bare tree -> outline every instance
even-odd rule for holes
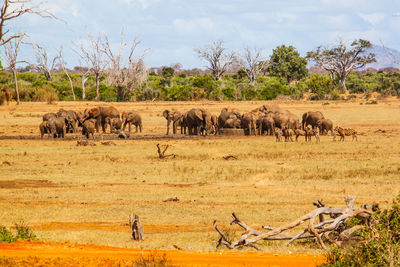
[[[29,5],[33,3],[33,0],[4,0],[4,1],[1,7],[0,14],[0,46],[1,46],[9,42],[13,39],[18,39],[26,34],[24,33],[10,33],[10,30],[6,28],[6,23],[12,20],[22,16],[25,14],[35,14],[40,16],[44,18],[51,18],[58,19],[46,9],[43,9],[43,5],[48,2],[41,2],[35,5]]]
[[[84,85],[88,78],[90,73],[94,74],[95,78],[96,86],[96,100],[98,100],[100,96],[99,87],[101,74],[103,73],[108,63],[105,57],[104,48],[104,41],[99,34],[98,38],[94,38],[89,34],[89,43],[90,44],[86,45],[82,42],[75,44],[75,48],[73,49],[85,63],[88,67],[88,71],[82,77],[82,84],[83,94],[82,98],[85,99],[86,95]]]
[[[332,80],[336,77],[345,90],[346,88],[346,79],[350,72],[354,70],[364,68],[368,64],[376,61],[374,53],[367,53],[365,52],[373,46],[368,40],[359,39],[352,42],[349,49],[343,40],[340,40],[338,45],[330,49],[322,46],[317,47],[316,51],[311,51],[307,53],[307,57],[313,60],[321,67],[330,73]]]
[[[48,81],[52,81],[52,73],[55,69],[60,58],[60,55],[58,54],[51,58],[49,56],[46,48],[41,46],[37,44],[34,44],[35,49],[35,53],[36,63],[38,64],[33,65],[33,68],[37,71],[44,74],[46,78]]]
[[[63,56],[62,52],[63,50],[63,46],[61,46],[58,52],[58,54],[59,64],[61,68],[66,75],[69,80],[71,89],[71,92],[73,96],[73,100],[76,101],[76,96],[74,91],[73,82],[70,76],[66,67],[66,63]]]
[[[127,43],[125,41],[124,35],[122,32],[120,45],[118,51],[114,52],[107,37],[105,39],[103,50],[109,59],[110,60],[109,67],[106,71],[107,76],[106,81],[108,84],[116,87],[118,95],[122,100],[126,100],[129,94],[133,92],[136,88],[144,83],[147,78],[147,70],[144,63],[144,57],[148,50],[147,48],[139,57],[134,57],[134,54],[140,41],[135,37],[130,46],[128,53],[128,59],[126,63],[123,60],[125,48],[127,47]]]
[[[248,78],[249,83],[253,85],[255,84],[255,80],[257,77],[262,71],[266,66],[268,61],[265,60],[262,56],[262,49],[253,48],[253,49],[246,47],[243,52],[241,56],[240,65],[244,70],[245,71]]]
[[[234,52],[227,53],[222,41],[216,41],[209,45],[204,48],[199,48],[195,49],[199,57],[204,60],[209,64],[208,68],[212,73],[215,79],[215,80],[219,80],[224,73],[226,72],[230,65],[231,65],[236,61],[236,57]]]
[[[12,72],[14,79],[15,88],[17,104],[19,105],[20,103],[20,98],[18,85],[17,74],[17,64],[22,63],[28,63],[25,61],[20,61],[17,59],[20,48],[22,41],[23,36],[18,37],[20,38],[12,38],[14,39],[8,41],[4,46],[4,53],[5,63],[7,64],[7,68]]]

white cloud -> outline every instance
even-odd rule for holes
[[[277,13],[278,23],[292,23],[296,21],[297,17],[297,15],[290,13]]]
[[[208,32],[209,32],[213,31],[214,27],[214,25],[213,21],[209,18],[204,17],[206,18],[190,19],[176,19],[172,22],[177,31],[182,34],[188,34],[198,32],[201,30]]]
[[[385,14],[381,13],[376,13],[366,14],[361,13],[357,14],[365,21],[368,22],[374,26],[375,26],[385,18]]]

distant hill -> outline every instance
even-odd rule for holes
[[[367,65],[367,68],[372,68],[379,69],[383,68],[392,67],[400,68],[400,65],[393,62],[393,60],[387,53],[384,47],[379,45],[373,45],[373,48],[369,50],[369,52],[373,52],[375,54],[376,58],[376,62]],[[388,49],[398,60],[400,63],[400,52],[397,50],[392,48],[388,48]]]

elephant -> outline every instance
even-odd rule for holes
[[[210,112],[204,109],[193,108],[187,112],[186,119],[186,123],[188,128],[189,134],[190,135],[199,135],[197,134],[209,135],[211,131],[212,127],[211,116]]]
[[[68,110],[60,109],[57,113],[57,117],[64,117],[66,121],[66,131],[67,133],[71,132],[74,133],[78,130],[77,129],[78,116],[76,112],[72,110]]]
[[[123,122],[122,121],[120,118],[113,118],[107,117],[105,121],[106,121],[106,124],[110,125],[110,131],[111,133],[116,132],[116,131],[121,129],[122,127]]]
[[[56,117],[58,118],[50,119],[47,122],[49,134],[55,138],[57,137],[59,138],[63,138],[65,137],[66,129],[65,118],[63,117]]]
[[[128,123],[129,134],[131,131],[131,124],[135,125],[137,134],[138,130],[139,127],[139,131],[142,132],[142,120],[141,115],[135,112],[123,112],[121,116],[123,123],[123,130],[125,131],[126,126]]]
[[[164,118],[167,120],[167,130],[166,135],[169,135],[169,128],[172,121],[173,125],[173,134],[176,134],[177,130],[177,127],[180,126],[181,128],[181,135],[183,132],[182,125],[184,125],[184,116],[178,111],[176,111],[164,110],[163,113]]]
[[[96,107],[86,110],[85,111],[83,122],[87,120],[88,119],[92,118],[96,120],[95,129],[96,127],[96,132],[100,132],[99,131],[100,124],[101,125],[103,133],[107,132],[106,131],[106,118],[120,118],[120,116],[119,112],[116,108],[112,106],[104,107],[98,106],[100,107]]]
[[[43,138],[44,134],[47,134],[45,133],[49,134],[49,138],[50,137],[50,133],[48,125],[48,121],[46,121],[48,120],[44,121],[39,125],[40,135],[41,133],[41,138]]]
[[[324,117],[322,113],[318,111],[311,111],[304,113],[302,117],[302,128],[304,131],[307,125],[311,125],[312,128],[318,127],[317,122],[320,120],[324,119]]]
[[[82,135],[85,135],[88,140],[91,134],[92,135],[92,139],[94,139],[95,127],[95,120],[93,119],[87,119],[89,120],[85,120],[82,124]]]
[[[274,119],[273,119],[271,114],[261,116],[258,122],[259,124],[259,135],[263,135],[264,133],[265,130],[267,134],[268,135],[272,135],[276,134],[274,132],[275,128]]]
[[[221,111],[220,115],[218,117],[218,124],[219,128],[224,128],[227,120],[232,116],[233,116],[238,120],[241,122],[238,124],[241,124],[242,115],[240,113],[237,109],[223,108]],[[227,125],[233,125],[232,121]],[[231,128],[233,128],[232,126]],[[239,126],[238,128],[240,128]]]
[[[333,124],[331,120],[329,119],[322,119],[317,122],[317,126],[320,130],[321,135],[328,134],[330,130],[331,134],[333,133]]]
[[[256,112],[252,111],[254,112],[249,112],[245,113],[242,115],[241,124],[242,127],[240,128],[244,129],[244,131],[246,135],[250,135],[252,134],[256,135],[257,123],[258,119],[259,121],[259,116],[258,112]]]
[[[43,121],[47,121],[51,118],[55,119],[56,117],[57,119],[57,114],[55,113],[47,113],[43,115],[42,119]]]
[[[241,128],[242,124],[241,120],[237,118],[233,113],[225,122],[225,125],[224,123],[223,128],[237,128],[237,129]]]

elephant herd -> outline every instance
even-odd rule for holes
[[[167,121],[167,128],[166,135],[170,133],[170,127],[172,122],[172,133],[175,135],[180,127],[180,134],[199,135],[216,135],[221,133],[221,129],[227,128],[242,129],[245,135],[273,135],[277,136],[277,141],[280,141],[280,137],[284,136],[286,141],[291,140],[294,134],[297,141],[298,135],[305,136],[308,141],[311,135],[319,137],[319,133],[324,134],[333,133],[333,124],[331,120],[325,118],[321,112],[317,111],[312,111],[303,113],[301,125],[298,117],[289,111],[281,108],[275,105],[264,105],[251,111],[242,114],[237,109],[231,108],[223,108],[218,116],[209,112],[208,110],[200,108],[194,108],[186,112],[181,112],[174,110],[164,110],[163,115]]]
[[[39,126],[40,133],[42,138],[47,133],[49,138],[64,138],[67,133],[75,133],[80,132],[88,138],[90,137],[94,138],[94,133],[99,131],[100,125],[104,134],[105,133],[109,124],[110,128],[110,133],[117,133],[121,138],[128,138],[133,124],[136,128],[136,132],[142,132],[142,120],[139,113],[132,111],[125,111],[120,115],[119,111],[114,107],[104,107],[100,106],[84,110],[83,112],[79,111],[61,109],[56,113],[47,113],[43,115],[42,122]],[[127,133],[125,131],[127,124],[129,129]]]
[[[239,129],[246,135],[268,135],[275,136],[277,141],[281,141],[282,136],[287,141],[293,141],[294,135],[297,141],[299,136],[304,136],[306,141],[311,141],[311,137],[314,135],[318,143],[320,134],[323,135],[330,133],[334,136],[339,135],[343,142],[345,136],[352,135],[357,141],[356,132],[352,129],[346,129],[339,127],[333,128],[333,124],[331,120],[325,118],[321,112],[317,111],[313,111],[305,112],[302,116],[301,124],[296,115],[287,110],[283,109],[276,105],[263,105],[248,112],[242,113],[234,108],[223,108],[218,116],[203,108],[193,108],[186,112],[180,112],[176,110],[165,110],[162,114],[167,121],[166,135],[170,135],[170,127],[172,122],[172,133],[177,134],[179,129],[181,134],[188,135],[217,135],[222,133],[224,129]],[[87,138],[94,137],[94,133],[99,131],[101,126],[102,133],[105,133],[108,125],[110,128],[110,133],[116,133],[121,138],[128,138],[131,131],[131,125],[136,126],[136,132],[142,132],[142,119],[139,113],[132,111],[125,111],[121,113],[113,106],[99,106],[82,111],[67,110],[61,109],[56,113],[47,113],[43,115],[43,120],[39,127],[42,139],[45,134],[50,138],[64,138],[67,133],[75,133],[80,132]],[[129,129],[125,131],[127,124]]]

